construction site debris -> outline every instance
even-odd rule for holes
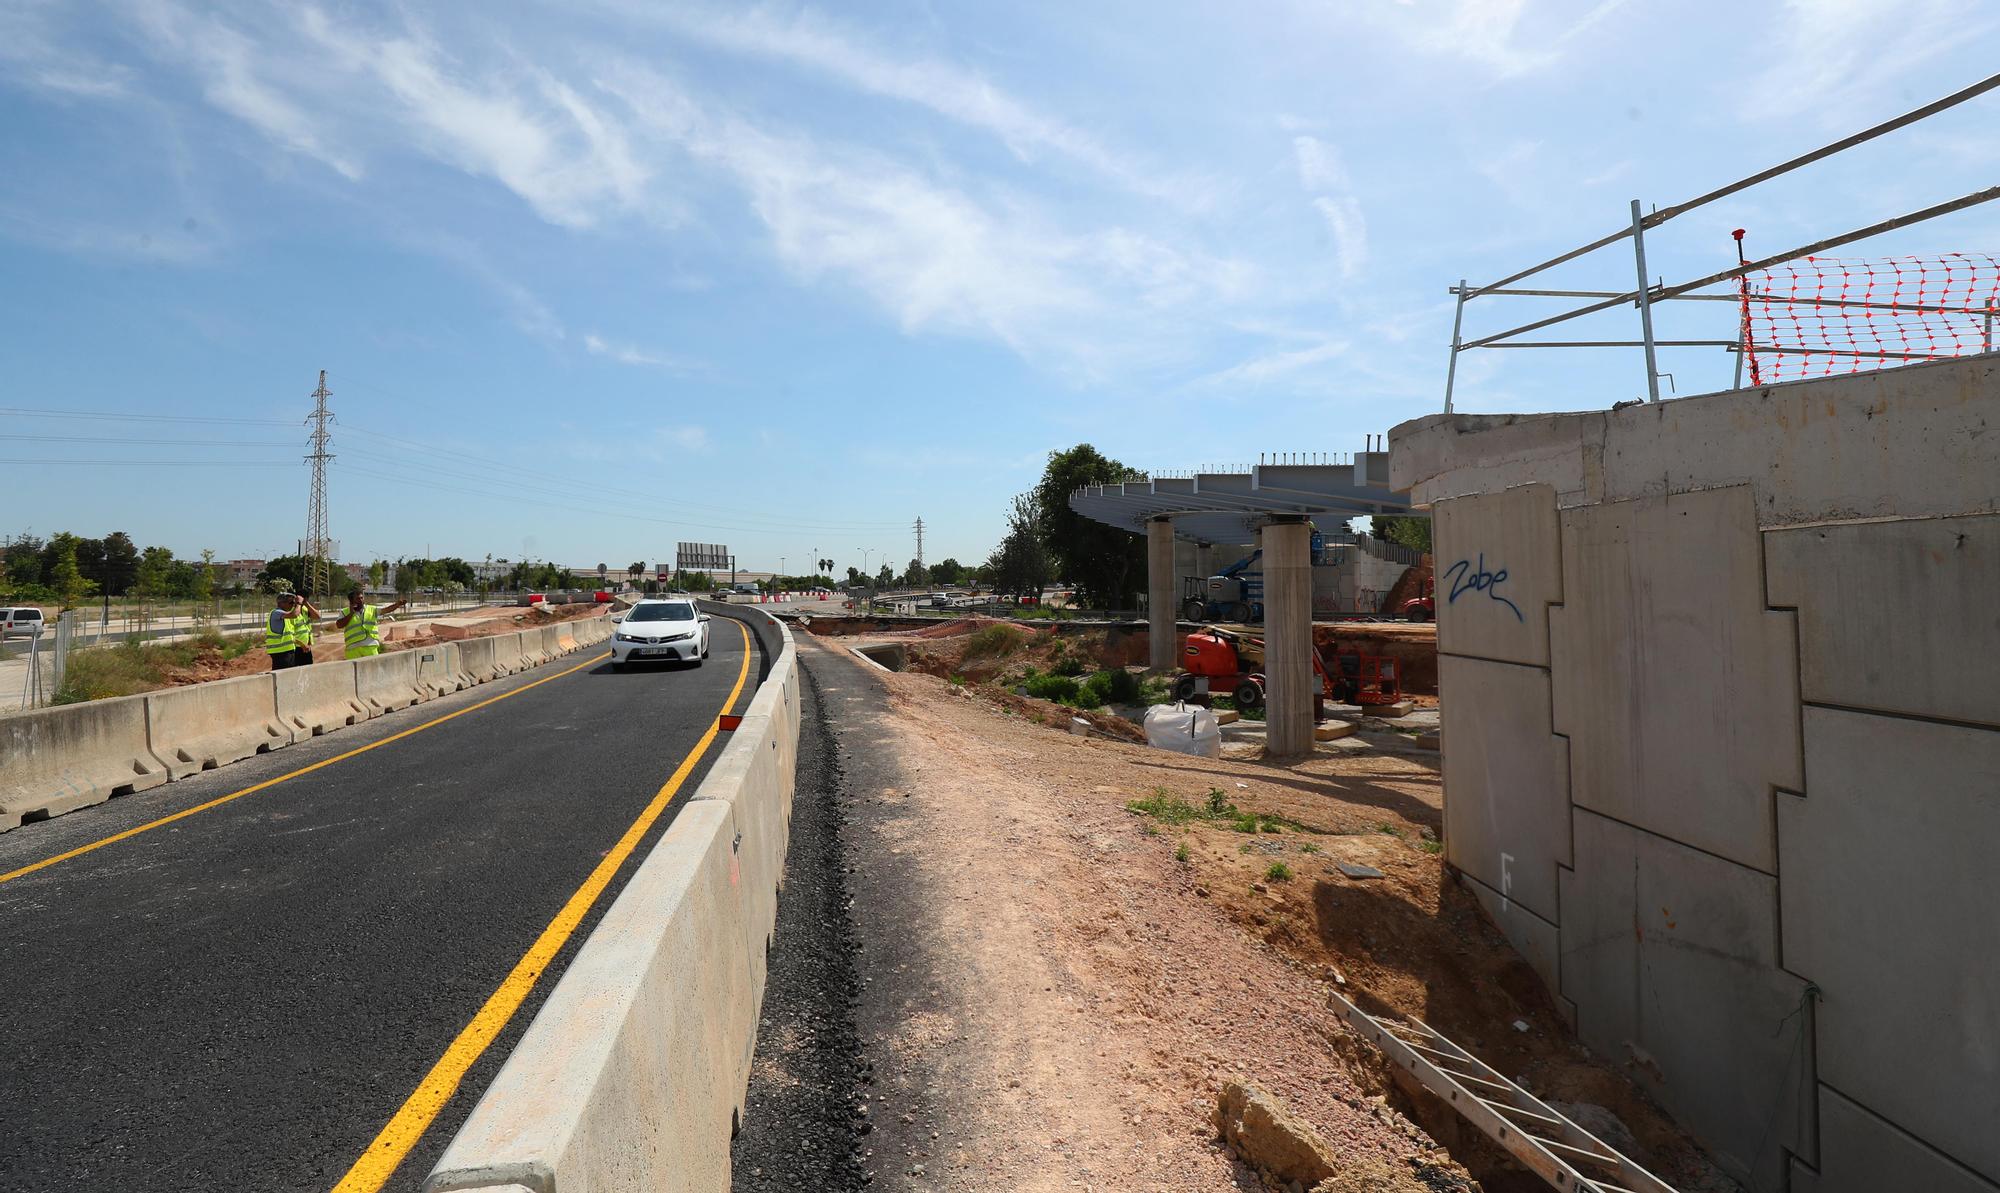
[[[1345,862],[1337,862],[1336,867],[1342,874],[1351,879],[1361,880],[1366,879],[1378,879],[1386,877],[1385,872],[1372,866]]]
[[[1144,723],[1147,744],[1157,748],[1200,757],[1217,758],[1221,756],[1221,737],[1215,714],[1208,709],[1196,705],[1174,704],[1153,706],[1147,710]]]
[[[1215,1123],[1223,1140],[1236,1151],[1237,1156],[1262,1175],[1281,1184],[1294,1183],[1312,1189],[1338,1172],[1326,1142],[1311,1126],[1293,1116],[1280,1100],[1239,1079],[1224,1083],[1218,1098]]]

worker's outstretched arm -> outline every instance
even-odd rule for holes
[[[386,615],[404,607],[408,602],[404,599],[400,599],[387,606],[379,610],[380,614]]]

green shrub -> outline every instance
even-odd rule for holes
[[[1028,695],[1032,697],[1066,703],[1074,700],[1079,690],[1079,683],[1073,678],[1057,675],[1037,675],[1027,680],[1024,686]]]
[[[1080,685],[1076,693],[1069,702],[1077,708],[1085,710],[1093,710],[1103,707],[1105,701],[1099,692],[1087,685]]]
[[[1154,794],[1144,799],[1128,801],[1126,805],[1127,810],[1142,815],[1149,816],[1167,823],[1179,825],[1201,818],[1201,811],[1163,788],[1156,788]]]
[[[1175,851],[1174,858],[1177,862],[1183,863],[1187,863],[1191,856],[1188,841],[1182,840]]]
[[[1052,665],[1051,669],[1053,674],[1066,677],[1081,677],[1087,669],[1085,663],[1081,658],[1066,655],[1057,658]]]
[[[1276,882],[1290,881],[1293,877],[1293,872],[1286,863],[1279,861],[1271,864],[1264,874],[1266,880]]]
[[[984,657],[1004,657],[1018,650],[1024,640],[1024,632],[1009,625],[991,625],[974,632],[969,638],[965,656],[967,660]]]

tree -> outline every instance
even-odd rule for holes
[[[195,616],[198,622],[204,623],[209,619],[214,601],[215,585],[214,550],[203,549],[201,564],[196,568],[190,594],[195,602]]]
[[[109,586],[106,575],[104,539],[78,538],[75,549],[75,556],[79,570],[86,580],[96,585],[99,592],[117,595],[117,591]]]
[[[90,596],[95,586],[82,575],[76,560],[77,537],[63,532],[50,540],[49,549],[54,552],[48,574],[48,584],[57,594],[63,609],[74,609]]]
[[[1076,589],[1078,604],[1105,609],[1133,607],[1146,575],[1143,537],[1081,516],[1069,507],[1069,496],[1076,490],[1090,484],[1107,484],[1144,479],[1144,475],[1102,455],[1090,444],[1081,444],[1065,452],[1053,452],[1035,492],[1037,520],[1055,577]]]
[[[387,561],[379,559],[369,564],[367,571],[369,586],[379,588],[385,584],[388,575],[389,565]]]
[[[892,569],[888,564],[883,563],[875,579],[875,588],[880,589],[890,587],[896,582]]]
[[[926,570],[920,561],[913,558],[907,566],[904,577],[904,582],[908,587],[917,588],[925,586],[926,582]]]
[[[152,602],[164,599],[170,595],[170,584],[174,561],[173,553],[165,547],[153,546],[144,549],[138,561],[136,582],[134,589],[142,601]]]
[[[1384,515],[1371,516],[1371,532],[1375,537],[1425,553],[1432,552],[1432,530],[1431,519],[1427,517]]]
[[[420,586],[422,578],[419,568],[412,565],[412,561],[399,561],[396,567],[393,586],[396,594],[402,598],[407,598],[416,592]]]
[[[996,592],[1015,596],[1039,596],[1047,584],[1051,571],[1051,561],[1045,545],[1046,530],[1036,493],[1032,491],[1015,497],[1009,509],[1005,536],[987,563]]]
[[[847,575],[846,586],[852,588],[866,586],[867,579],[858,568],[849,565],[846,570]]]
[[[944,586],[954,586],[966,583],[965,568],[953,558],[948,558],[929,567],[929,576],[932,582]]]
[[[24,532],[6,543],[0,554],[4,554],[7,571],[17,588],[44,586],[46,573],[43,556],[45,545],[42,540]]]
[[[636,560],[629,564],[627,569],[628,575],[636,577],[644,574],[646,570],[646,562],[642,559]]]
[[[139,552],[130,536],[122,531],[113,531],[103,539],[103,582],[105,592],[113,596],[126,594],[136,581]]]

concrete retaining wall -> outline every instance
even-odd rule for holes
[[[262,674],[173,688],[140,696],[145,703],[150,751],[166,766],[170,778],[176,780],[292,744],[293,732],[278,719],[273,676]]]
[[[17,713],[0,719],[0,831],[102,802],[116,795],[146,790],[169,781],[166,765],[150,751],[143,695]]]
[[[797,660],[788,630],[752,609],[723,612],[716,613],[751,623],[765,647],[766,677],[701,784],[581,948],[514,1051],[425,1182],[428,1193],[467,1189],[498,1193],[522,1187],[575,1193],[631,1189],[728,1190],[730,1139],[743,1107],[788,836],[799,722]]]
[[[1392,471],[1435,515],[1447,860],[1566,1006],[1584,1043],[1629,1071],[1748,1185],[1821,1193],[1896,1189],[2000,1192],[2000,891],[1990,859],[2000,832],[2000,655],[2000,434],[2000,364],[1986,356],[1581,415],[1431,417],[1392,430]]]

